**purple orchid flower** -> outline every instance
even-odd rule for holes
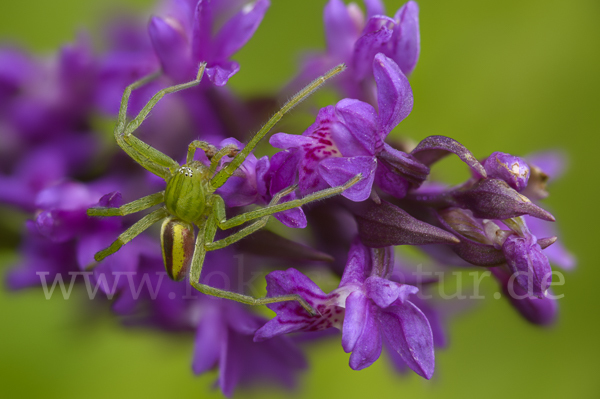
[[[291,86],[296,87],[300,82],[313,79],[339,63],[345,63],[350,70],[336,82],[345,97],[355,98],[372,103],[372,84],[365,84],[372,74],[373,59],[376,54],[382,53],[394,61],[405,75],[410,75],[415,67],[420,53],[419,10],[415,1],[409,1],[400,8],[392,18],[385,15],[385,8],[380,0],[364,0],[367,12],[366,17],[357,5],[352,3],[347,6],[340,0],[330,0],[324,10],[324,21],[327,50],[325,54],[316,54],[307,58],[300,74]]]
[[[382,54],[378,54],[373,61],[373,69],[378,90],[379,113],[370,105],[359,100],[345,99],[341,101],[334,107],[330,106],[320,110],[316,122],[312,125],[300,136],[279,133],[272,136],[270,142],[273,146],[287,150],[287,161],[298,166],[288,169],[298,169],[300,190],[303,195],[332,186],[341,185],[360,173],[363,177],[361,181],[341,194],[352,201],[363,201],[369,197],[375,180],[383,190],[400,198],[405,195],[412,182],[416,185],[421,184],[430,170],[410,155],[394,149],[383,141],[392,129],[412,111],[413,97],[409,83],[394,61]]]
[[[542,298],[550,285],[552,273],[548,259],[541,251],[556,241],[556,237],[549,237],[540,240],[530,232],[523,218],[506,219],[502,221],[510,230],[504,230],[499,227],[500,221],[476,219],[470,211],[458,208],[450,208],[438,212],[440,224],[459,236],[460,241],[451,248],[463,259],[472,264],[483,266],[494,266],[506,263],[511,271],[515,274],[517,283],[525,290],[535,296]]]
[[[170,1],[160,17],[156,16],[151,19],[149,26],[149,32],[151,40],[164,72],[176,82],[191,81],[195,76],[200,62],[207,62],[206,74],[212,83],[222,87],[239,69],[239,64],[228,59],[235,53],[253,36],[270,4],[269,0],[259,0],[244,6],[215,32],[215,21],[219,20],[227,9],[239,9],[241,1],[228,2],[227,8],[213,1],[202,0]]]
[[[224,102],[231,103],[231,97],[223,87],[239,69],[239,64],[228,59],[237,51],[253,36],[270,4],[268,0],[261,0],[246,4],[241,0],[220,1],[198,0],[171,0],[163,4],[157,15],[151,19],[148,29],[151,42],[164,74],[173,82],[180,83],[195,79],[200,62],[206,62],[205,79],[199,87],[181,93],[181,97],[184,101],[190,118],[194,121],[197,131],[201,132],[203,140],[215,143],[232,134],[227,132],[230,123],[223,119],[228,112],[218,105]],[[208,84],[209,79],[214,85]],[[167,119],[172,122],[172,117]]]
[[[269,297],[287,294],[299,294],[321,314],[316,317],[311,317],[296,303],[278,303],[269,306],[278,315],[256,332],[255,339],[259,341],[282,334],[297,331],[317,331],[332,327],[342,328],[342,346],[346,352],[352,352],[350,359],[350,367],[356,370],[366,368],[379,358],[384,342],[398,354],[408,366],[418,374],[428,379],[432,377],[434,366],[433,337],[427,317],[407,297],[418,292],[418,288],[410,285],[397,283],[389,280],[393,267],[393,259],[391,247],[383,249],[369,249],[356,240],[350,250],[346,267],[339,288],[326,295],[308,278],[294,269],[272,272],[267,277],[267,289]]]
[[[410,285],[397,283],[388,280],[393,270],[393,255],[390,247],[383,249],[369,249],[356,242],[351,249],[347,266],[339,287],[355,287],[346,299],[346,309],[343,328],[342,344],[345,351],[352,352],[349,363],[353,369],[361,369],[369,366],[379,357],[383,340],[392,348],[413,371],[425,378],[429,379],[433,375],[434,365],[433,337],[431,328],[426,316],[408,299],[410,295],[418,293],[418,288]]]

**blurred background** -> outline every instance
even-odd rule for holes
[[[552,185],[544,206],[556,215],[563,243],[578,257],[578,268],[565,276],[565,284],[554,291],[562,295],[559,320],[553,328],[540,328],[529,325],[503,300],[492,299],[497,285],[488,278],[481,290],[488,298],[449,320],[449,348],[436,352],[436,372],[431,382],[414,375],[396,375],[384,356],[370,368],[356,373],[348,367],[348,357],[337,342],[323,342],[307,349],[311,367],[301,378],[298,390],[291,397],[392,397],[431,398],[487,397],[539,398],[548,397],[599,398],[600,312],[596,283],[600,276],[598,256],[598,157],[600,106],[600,3],[596,0],[512,0],[484,2],[477,0],[434,1],[420,0],[421,57],[410,80],[415,98],[414,112],[392,133],[418,140],[435,133],[456,138],[480,158],[496,150],[523,156],[542,149],[564,149],[571,160],[567,173]],[[58,295],[46,301],[40,289],[11,292],[0,290],[0,397],[90,398],[119,397],[222,397],[212,386],[216,373],[195,377],[190,369],[193,336],[124,329],[103,304],[99,305],[101,317],[91,317],[81,291],[66,302]],[[324,48],[322,13],[326,0],[274,1],[255,37],[234,57],[241,65],[241,72],[229,82],[239,94],[270,93],[285,84],[297,69],[299,50]],[[32,0],[25,2],[3,1],[0,6],[0,41],[14,43],[41,54],[55,53],[61,44],[73,41],[78,30],[98,31],[110,12],[124,7],[149,16],[152,0],[129,0],[121,2],[62,0],[52,2]],[[468,174],[455,157],[434,168],[436,175],[458,183]],[[11,247],[18,242],[18,230],[11,242],[3,243],[0,252],[0,273],[4,274],[16,259]],[[257,388],[238,392],[238,398],[290,397],[289,392]],[[403,1],[385,1],[388,15],[393,15]],[[15,217],[4,210],[0,215],[5,220]]]

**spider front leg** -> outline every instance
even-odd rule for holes
[[[200,227],[196,240],[194,254],[192,260],[190,272],[190,283],[195,289],[204,294],[236,301],[248,305],[264,305],[281,302],[290,301],[297,301],[307,312],[313,316],[320,315],[314,308],[299,295],[288,295],[273,297],[258,298],[215,288],[199,282],[206,253],[205,246],[207,242],[212,242],[216,231],[216,219],[210,217],[206,224]]]
[[[209,251],[220,249],[230,245],[266,226],[268,220],[271,215],[270,214],[260,218],[259,220],[221,240],[210,242],[206,244],[206,250]],[[215,196],[213,204],[214,214],[216,220],[216,224],[222,229],[222,221],[226,220],[226,214],[224,200],[219,196]],[[269,204],[271,206],[278,204],[283,198],[293,192],[297,188],[297,184],[283,190],[273,197]]]
[[[159,101],[167,94],[197,86],[200,82],[204,73],[206,63],[201,63],[198,72],[196,79],[190,82],[165,88],[156,93],[133,120],[127,123],[127,111],[129,98],[133,90],[140,87],[159,76],[159,74],[153,74],[139,80],[128,86],[125,90],[122,99],[119,112],[117,124],[114,132],[114,136],[117,143],[129,156],[146,169],[155,174],[165,179],[171,176],[172,171],[178,168],[179,164],[168,156],[157,150],[133,135],[133,132],[139,127]]]
[[[322,76],[310,83],[301,90],[288,101],[284,104],[282,108],[270,118],[268,122],[260,129],[248,143],[235,157],[231,162],[220,170],[211,180],[210,185],[213,192],[223,185],[241,165],[249,154],[264,137],[286,113],[309,96],[319,88],[329,79],[344,71],[346,67],[344,64],[340,64]]]
[[[212,176],[216,171],[219,165],[221,159],[225,156],[233,157],[238,154],[239,150],[235,145],[229,145],[225,146],[219,150],[213,145],[212,145],[207,142],[198,140],[195,140],[189,145],[186,159],[186,163],[189,164],[194,160],[196,149],[202,149],[207,157],[211,162],[209,173]]]
[[[289,201],[281,204],[271,202],[267,207],[250,211],[226,220],[225,217],[224,204],[222,210],[218,210],[217,215],[219,217],[218,226],[223,230],[238,226],[253,219],[261,218],[260,220],[241,230],[227,237],[207,245],[207,250],[215,250],[229,245],[241,239],[264,226],[269,216],[273,214],[298,207],[311,202],[323,199],[340,194],[344,191],[360,181],[363,175],[359,174],[351,179],[343,185],[326,189],[310,194],[303,198]],[[287,189],[277,195],[281,198],[289,193]]]

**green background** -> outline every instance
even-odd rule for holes
[[[393,132],[418,140],[433,134],[452,136],[481,158],[496,150],[524,155],[540,149],[564,148],[570,156],[569,174],[551,186],[551,196],[544,203],[559,220],[562,241],[578,256],[578,270],[566,274],[566,284],[555,291],[566,296],[559,301],[560,315],[557,325],[547,330],[527,325],[505,301],[492,299],[497,286],[488,279],[483,288],[489,298],[450,320],[450,347],[436,352],[436,374],[429,383],[415,375],[395,375],[384,357],[367,369],[356,373],[347,366],[348,357],[337,342],[324,342],[307,350],[312,368],[301,377],[296,397],[363,396],[422,398],[444,397],[531,398],[553,397],[600,398],[598,312],[597,286],[600,268],[596,252],[598,248],[598,154],[600,71],[600,4],[597,0],[421,1],[422,54],[411,80],[415,98],[414,112]],[[103,317],[88,317],[82,295],[65,302],[59,295],[46,302],[40,289],[11,293],[1,290],[0,297],[0,397],[92,398],[117,397],[221,397],[212,387],[216,373],[195,378],[190,370],[192,337],[125,329],[103,309]],[[272,0],[272,6],[253,40],[236,57],[243,69],[230,83],[239,93],[269,92],[287,81],[296,69],[299,49],[324,47],[321,12],[326,0]],[[0,6],[0,37],[43,53],[53,53],[63,42],[72,41],[77,30],[85,27],[97,31],[109,6],[102,2],[32,0],[25,2],[3,1]],[[439,176],[459,182],[467,173],[457,159],[450,159],[433,170]],[[237,397],[284,397],[289,393],[276,390],[255,389],[238,393]],[[5,250],[0,256],[0,269],[4,274],[15,255]],[[127,0],[134,10],[148,10],[149,1]],[[402,5],[401,1],[386,1],[389,15]]]

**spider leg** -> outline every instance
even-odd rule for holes
[[[211,164],[210,166],[209,173],[214,174],[218,167],[221,159],[225,156],[229,156],[233,157],[239,153],[239,149],[234,145],[227,145],[217,152],[211,160]]]
[[[260,141],[286,113],[310,95],[325,83],[325,81],[333,77],[345,69],[345,64],[340,64],[324,75],[316,79],[305,87],[288,101],[284,105],[277,113],[272,116],[269,120],[229,164],[216,174],[211,181],[210,185],[214,191],[223,185],[241,164]]]
[[[168,156],[157,150],[133,135],[133,133],[143,122],[157,103],[167,94],[193,87],[199,84],[202,78],[206,64],[201,63],[199,69],[196,79],[190,82],[169,87],[161,90],[154,95],[134,119],[127,123],[127,110],[129,98],[133,90],[145,84],[159,76],[159,74],[153,74],[139,80],[128,86],[125,90],[122,99],[117,124],[114,131],[114,137],[120,147],[133,159],[146,169],[155,174],[166,179],[171,176],[171,172],[180,166],[178,163]]]
[[[296,301],[310,314],[315,316],[320,314],[298,294],[273,297],[258,298],[224,290],[215,288],[199,282],[206,252],[205,246],[207,241],[213,241],[216,230],[216,220],[210,217],[205,226],[201,227],[196,239],[195,248],[190,271],[190,283],[195,289],[204,294],[232,300],[249,305],[265,305],[279,302],[290,301]]]
[[[86,211],[88,216],[123,216],[141,211],[164,202],[164,191],[162,191],[157,193],[146,196],[139,199],[123,205],[119,207],[102,207],[90,208]]]
[[[205,153],[207,157],[211,162],[211,165],[209,171],[211,175],[215,173],[220,161],[223,157],[227,155],[232,157],[236,155],[240,150],[234,145],[228,145],[224,147],[219,150],[213,145],[212,145],[207,142],[198,140],[194,140],[189,146],[186,161],[187,165],[194,160],[195,153],[197,149],[202,149]]]
[[[216,154],[218,150],[215,146],[210,144],[206,141],[194,140],[188,147],[188,151],[186,159],[186,164],[190,164],[193,160],[197,149],[202,149],[205,153],[208,159],[212,159],[212,157]]]
[[[267,223],[270,215],[262,217],[258,220],[246,227],[229,236],[219,240],[206,243],[206,251],[210,251],[220,249],[230,245],[264,227]],[[213,206],[215,210],[216,223],[220,226],[219,220],[225,220],[225,205],[223,199],[216,195]],[[294,185],[283,190],[274,196],[268,206],[277,205],[281,199],[294,191],[298,185]]]
[[[109,247],[96,253],[94,256],[95,261],[99,262],[108,256],[118,251],[121,247],[129,242],[138,235],[155,223],[161,220],[169,215],[167,210],[164,208],[160,208],[145,216],[120,235]]]
[[[266,207],[253,210],[226,220],[224,218],[219,220],[219,227],[225,230],[242,224],[253,219],[260,218],[271,215],[275,213],[295,208],[307,203],[323,199],[340,194],[362,179],[362,175],[360,174],[351,179],[343,185],[326,189],[310,194],[303,198],[292,200],[285,203],[270,205]]]

